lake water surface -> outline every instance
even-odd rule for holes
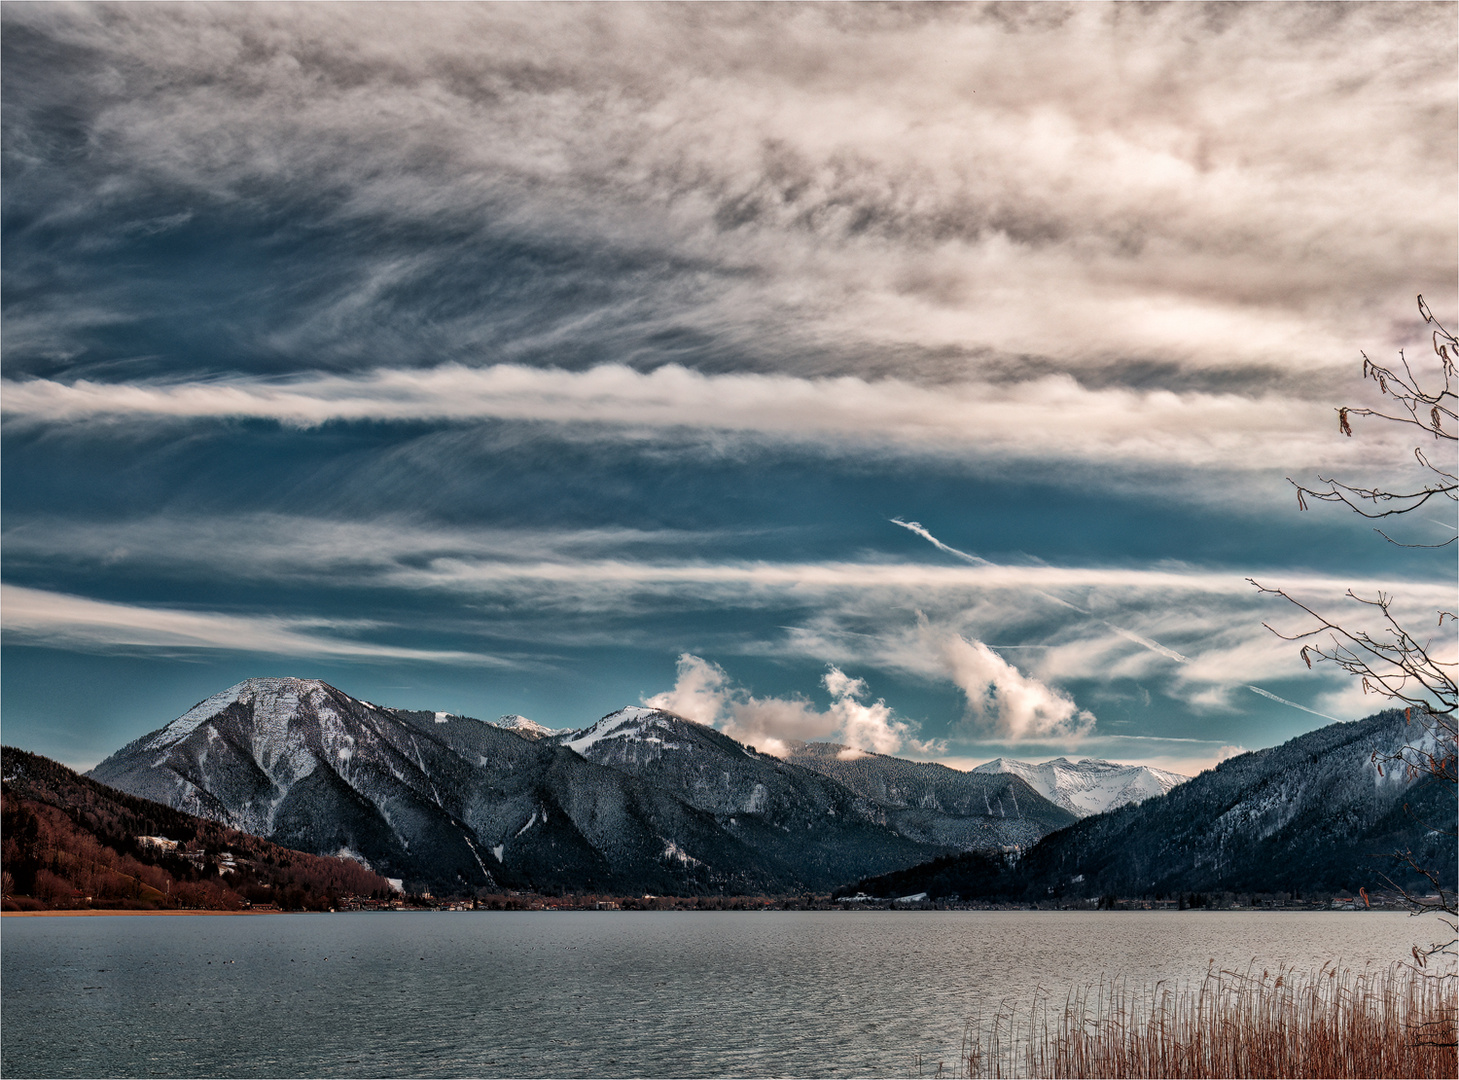
[[[1192,912],[791,912],[379,913],[221,917],[6,918],[0,940],[0,1003],[3,1007],[0,1071],[6,1076],[515,1076],[526,1077],[901,1076],[956,1059],[966,1020],[1009,999],[1027,1001],[1039,986],[1061,999],[1068,989],[1117,974],[1133,984],[1203,977],[1209,964],[1242,970],[1286,965],[1309,971],[1335,959],[1354,969],[1402,960],[1413,942],[1432,939],[1430,924],[1396,913]]]

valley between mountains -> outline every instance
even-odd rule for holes
[[[497,889],[671,895],[828,893],[855,882],[889,896],[920,892],[1017,899],[1228,888],[1285,889],[1380,887],[1393,850],[1414,849],[1441,866],[1454,862],[1452,833],[1424,824],[1411,808],[1453,819],[1422,780],[1377,772],[1371,755],[1396,748],[1409,737],[1399,713],[1313,731],[1280,747],[1234,758],[1192,780],[1142,767],[1061,759],[1037,765],[1000,759],[966,772],[828,743],[788,743],[784,757],[771,756],[688,719],[655,708],[625,707],[578,731],[555,731],[514,715],[491,723],[447,713],[398,709],[364,701],[316,679],[249,679],[205,700],[171,723],[124,746],[88,774],[104,784],[309,854],[343,856],[415,890],[447,895]]]

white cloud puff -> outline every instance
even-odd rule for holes
[[[805,698],[757,697],[732,684],[722,667],[688,653],[679,656],[676,685],[670,690],[645,699],[644,703],[716,727],[741,742],[748,743],[767,753],[785,754],[786,740],[839,742],[860,750],[894,755],[905,748],[924,751],[932,748],[913,738],[913,723],[896,718],[884,701],[863,702],[868,690],[863,680],[852,678],[833,665],[822,680],[833,701],[828,709],[822,711]]]
[[[988,732],[1011,742],[1077,740],[1092,733],[1096,718],[1086,710],[1080,709],[1068,695],[1022,673],[982,642],[967,640],[959,635],[951,635],[941,639],[940,652],[952,679],[966,695],[970,716]]]

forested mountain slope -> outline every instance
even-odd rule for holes
[[[341,895],[384,897],[392,892],[388,881],[350,860],[322,857],[287,849],[248,834],[106,786],[47,758],[5,746],[0,752],[3,781],[3,862],[6,896],[13,898],[6,906],[152,908],[190,907],[236,909],[251,903],[277,905],[287,909],[333,907]],[[146,842],[141,837],[160,837],[176,846]]]
[[[876,896],[918,892],[936,876],[948,892],[1023,900],[1111,895],[1139,896],[1218,891],[1332,893],[1387,887],[1386,878],[1403,887],[1426,888],[1426,883],[1391,857],[1395,851],[1411,851],[1418,864],[1435,868],[1446,881],[1459,877],[1455,843],[1456,806],[1453,785],[1375,765],[1372,755],[1392,752],[1417,735],[1397,710],[1353,722],[1330,725],[1279,746],[1231,758],[1163,795],[1092,817],[1045,837],[1011,867],[995,867],[982,860],[954,859],[897,874],[895,880],[865,879],[859,885]]]

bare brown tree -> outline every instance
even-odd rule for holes
[[[1395,613],[1392,595],[1360,596],[1349,589],[1347,596],[1369,615],[1377,615],[1375,629],[1358,628],[1356,610],[1343,617],[1329,615],[1280,588],[1266,587],[1252,580],[1258,591],[1283,598],[1310,617],[1306,628],[1292,634],[1265,625],[1282,639],[1300,643],[1299,655],[1310,669],[1314,662],[1329,662],[1360,680],[1364,691],[1401,705],[1412,730],[1405,746],[1387,755],[1373,755],[1378,770],[1401,768],[1408,778],[1432,778],[1459,787],[1456,771],[1456,711],[1459,705],[1453,649],[1456,612],[1437,609],[1433,637],[1405,626]],[[1316,487],[1295,482],[1299,508],[1306,511],[1309,500],[1340,503],[1366,518],[1383,519],[1408,514],[1437,500],[1459,501],[1459,483],[1453,450],[1458,432],[1455,383],[1459,340],[1436,319],[1420,295],[1417,305],[1426,325],[1432,327],[1433,350],[1438,362],[1437,377],[1416,375],[1401,351],[1398,367],[1377,365],[1363,353],[1363,376],[1375,383],[1386,404],[1377,408],[1343,407],[1337,409],[1339,432],[1352,438],[1354,419],[1372,419],[1416,428],[1423,441],[1412,451],[1422,475],[1406,492],[1354,485],[1321,476]],[[1436,912],[1449,928],[1452,940],[1413,951],[1420,968],[1437,952],[1453,953],[1459,943],[1459,925],[1453,868],[1424,867],[1411,851],[1395,853],[1402,863],[1428,881],[1433,892],[1425,896],[1399,889],[1416,913]],[[1438,544],[1407,544],[1377,529],[1387,542],[1407,547],[1445,547],[1454,543],[1459,533]],[[1442,826],[1448,832],[1459,830],[1459,822],[1452,818]]]

